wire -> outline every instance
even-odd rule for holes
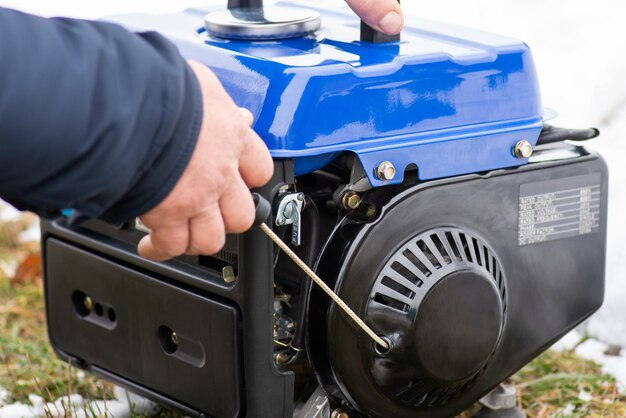
[[[387,350],[390,348],[388,343],[375,333],[368,325],[364,323],[348,305],[313,271],[270,229],[265,223],[261,223],[260,227],[265,234],[275,243],[313,280],[339,307],[366,333],[380,346]]]

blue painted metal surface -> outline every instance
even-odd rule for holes
[[[527,161],[513,157],[511,150],[517,141],[524,139],[535,145],[542,125],[542,110],[534,64],[528,47],[521,42],[504,37],[420,19],[409,19],[401,41],[385,44],[359,43],[359,19],[347,9],[319,9],[311,2],[288,4],[317,9],[322,15],[322,30],[315,36],[280,41],[262,42],[231,41],[209,37],[202,28],[203,17],[209,10],[190,10],[169,16],[127,15],[110,19],[136,30],[156,29],[174,41],[186,57],[205,63],[215,72],[238,105],[250,109],[255,117],[254,129],[264,140],[275,158],[294,158],[297,175],[321,168],[342,152],[350,151],[358,155],[373,186],[402,182],[402,169],[411,164],[417,165],[421,180],[445,177],[520,165]],[[384,182],[374,177],[375,168],[383,161],[391,161],[400,173],[393,180]]]

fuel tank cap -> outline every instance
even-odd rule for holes
[[[321,18],[319,13],[308,9],[289,7],[261,7],[259,8],[238,8],[213,12],[205,16],[205,28],[210,35],[227,39],[250,40],[267,40],[284,39],[305,36],[320,29]]]

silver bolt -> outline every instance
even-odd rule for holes
[[[335,409],[337,410],[333,410],[331,414],[331,418],[349,418],[349,417],[348,413],[341,409]]]
[[[285,224],[285,220],[281,218],[276,220],[276,224],[279,226],[281,226]]]
[[[83,302],[84,307],[86,308],[88,312],[91,312],[93,308],[93,301],[89,296],[85,296]]]
[[[394,178],[396,173],[396,170],[392,163],[388,161],[384,161],[377,167],[376,172],[376,177],[380,180],[390,180]]]
[[[179,340],[176,332],[172,331],[170,338],[172,343],[176,346],[178,346]]]
[[[361,202],[361,200],[359,196],[356,192],[352,191],[348,191],[342,195],[342,205],[343,205],[345,209],[353,209],[351,210],[357,209]]]
[[[303,193],[299,193],[297,196],[297,200],[299,201],[303,201],[304,200],[304,196]]]
[[[524,159],[528,158],[532,155],[533,151],[533,147],[532,146],[528,141],[524,140],[519,140],[515,145],[513,149],[513,155],[519,159]]]

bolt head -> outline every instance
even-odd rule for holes
[[[177,346],[179,342],[178,337],[176,332],[172,331],[170,338],[172,343]]]
[[[349,417],[348,413],[341,409],[335,409],[337,410],[333,410],[331,414],[331,418],[349,418]]]
[[[533,147],[532,146],[528,141],[524,140],[519,140],[515,145],[513,150],[513,154],[519,159],[524,159],[528,158],[532,155],[533,151]]]
[[[360,205],[361,201],[361,200],[359,196],[356,192],[352,191],[347,191],[342,197],[342,204],[346,209],[350,209],[354,210],[355,209]]]
[[[93,301],[89,296],[85,296],[83,302],[84,307],[86,308],[88,312],[91,312],[93,309]]]
[[[299,193],[297,196],[297,200],[300,201],[304,201],[304,195],[303,193]]]
[[[276,222],[277,225],[280,226],[281,226],[285,224],[285,220],[281,218],[282,219],[277,219]]]
[[[384,161],[378,166],[376,170],[376,177],[380,180],[386,181],[394,178],[396,174],[396,170],[392,163],[388,161]]]

